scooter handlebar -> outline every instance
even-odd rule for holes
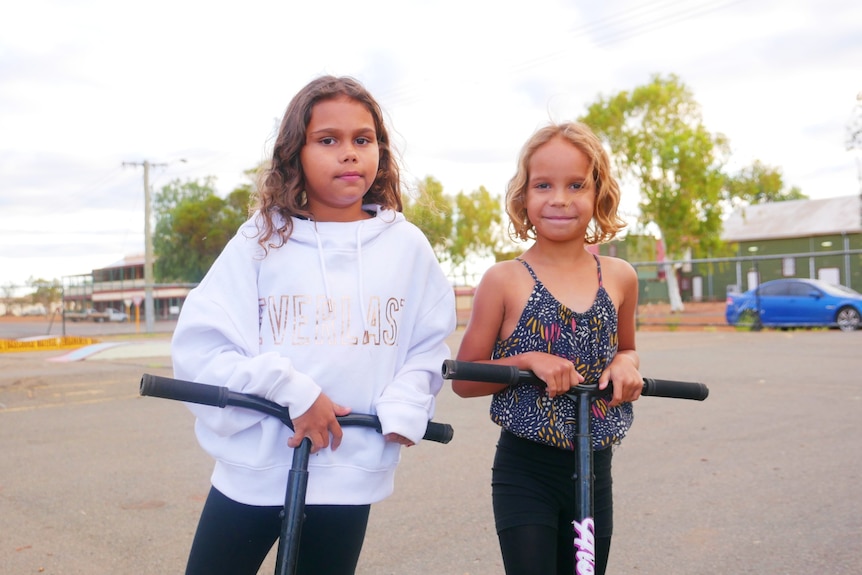
[[[223,408],[228,404],[229,388],[199,383],[148,374],[143,374],[140,384],[140,395],[145,396],[150,396],[186,402],[213,406]]]
[[[514,366],[452,360],[444,360],[442,368],[442,375],[444,379],[453,379],[510,385],[522,383],[532,383],[544,386],[544,382],[530,371],[521,370]]]
[[[709,394],[709,389],[705,384],[697,382],[690,382],[648,378],[644,378],[644,387],[641,395],[673,398],[688,399],[702,401],[706,399]]]
[[[521,370],[514,366],[510,366],[453,360],[444,360],[442,367],[442,374],[444,379],[454,379],[511,385],[522,383],[528,383],[544,385],[543,381],[532,372],[527,370]],[[701,401],[707,399],[709,392],[708,388],[704,383],[677,381],[649,378],[644,378],[642,395],[696,400]]]
[[[288,408],[254,395],[235,392],[225,387],[199,383],[148,374],[143,374],[140,384],[140,395],[156,397],[223,408],[229,405],[255,410],[278,418],[292,429]],[[423,439],[445,444],[451,441],[454,431],[450,424],[429,421]],[[370,427],[380,431],[381,427],[379,419],[376,415],[351,413],[338,419],[340,425]]]

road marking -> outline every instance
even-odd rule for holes
[[[137,394],[133,395],[108,397],[86,400],[58,403],[43,404],[30,406],[7,407],[0,410],[0,414],[8,413],[34,411],[36,410],[63,407],[77,406],[82,405],[94,404],[137,398],[141,396]]]

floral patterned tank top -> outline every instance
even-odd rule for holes
[[[555,299],[544,286],[528,263],[517,258],[527,269],[536,282],[512,336],[496,341],[493,358],[497,359],[531,351],[542,351],[570,359],[587,384],[596,384],[603,371],[616,355],[618,343],[617,314],[612,301],[602,284],[601,266],[598,257],[594,256],[597,264],[599,288],[592,306],[583,313],[574,312]],[[566,450],[574,450],[576,407],[574,399],[564,395],[550,399],[542,387],[530,383],[511,386],[493,396],[490,411],[492,421],[517,436]],[[619,442],[625,435],[633,422],[633,407],[629,401],[611,409],[605,398],[594,398],[591,407],[592,446],[594,450],[600,450]]]

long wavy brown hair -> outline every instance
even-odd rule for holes
[[[603,243],[613,238],[627,224],[619,216],[620,191],[618,183],[611,174],[610,159],[600,140],[587,125],[576,122],[568,122],[548,125],[535,132],[522,148],[516,173],[508,185],[506,195],[506,211],[510,218],[509,229],[512,238],[522,240],[535,239],[535,228],[528,218],[526,206],[527,184],[529,180],[529,163],[536,150],[554,138],[561,137],[576,147],[587,156],[590,162],[590,169],[584,186],[594,186],[596,197],[594,212],[585,239],[586,244]]]
[[[311,81],[295,95],[288,105],[280,125],[271,160],[261,172],[251,211],[258,211],[262,220],[259,231],[258,242],[265,249],[282,246],[291,235],[293,227],[291,216],[313,219],[307,208],[307,200],[305,192],[305,177],[300,157],[301,151],[306,142],[306,131],[311,118],[313,108],[317,103],[345,96],[365,106],[373,118],[379,150],[379,165],[375,180],[363,198],[363,204],[377,204],[385,208],[403,211],[400,184],[400,170],[391,148],[391,141],[383,120],[381,108],[365,87],[355,79],[348,77],[322,76]],[[286,224],[281,227],[276,227],[274,215],[279,213]]]

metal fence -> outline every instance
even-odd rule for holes
[[[703,259],[671,260],[660,262],[632,262],[640,278],[640,303],[669,301],[666,278],[667,273],[673,270],[677,277],[683,302],[723,301],[729,293],[745,291],[768,280],[792,277],[818,279],[852,288],[858,291],[862,290],[862,248],[826,251],[766,254]]]

